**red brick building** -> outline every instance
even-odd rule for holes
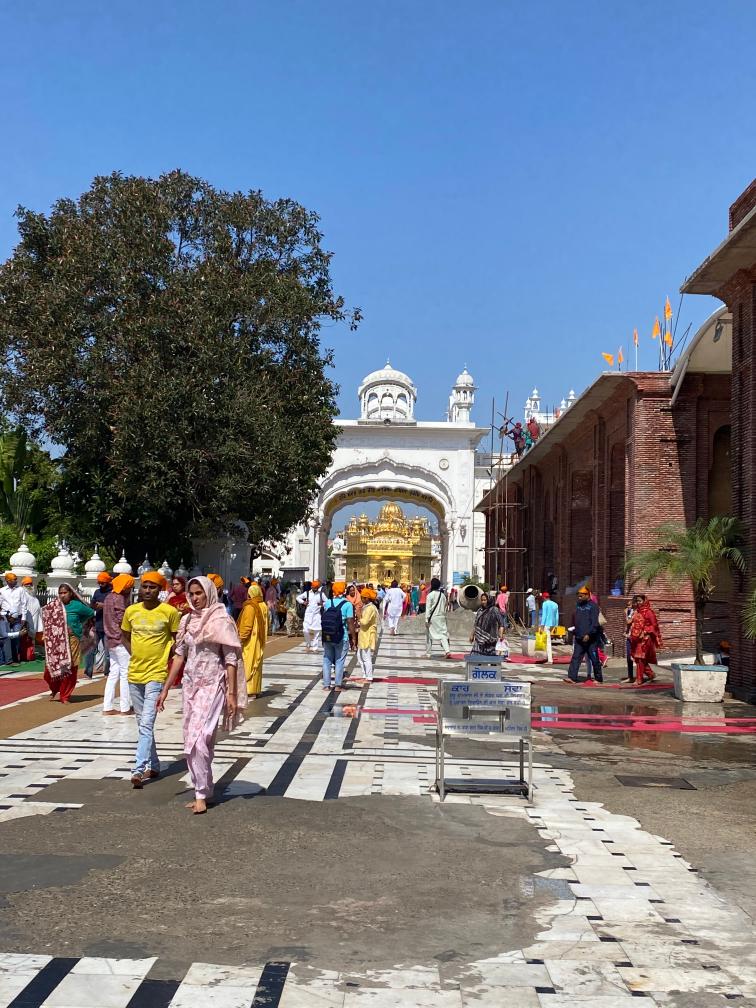
[[[744,576],[738,578],[735,586],[733,611],[734,633],[730,680],[732,690],[738,697],[752,702],[756,701],[756,643],[744,639],[740,622],[740,609],[743,596],[756,578],[756,372],[756,179],[729,209],[729,235],[680,288],[685,293],[714,295],[725,303],[733,319],[732,355],[732,512],[742,519],[748,530],[748,568]]]
[[[556,596],[563,618],[570,621],[574,606],[576,585],[588,579],[607,616],[609,636],[622,648],[627,594],[611,597],[610,590],[621,581],[625,552],[655,545],[651,531],[664,520],[691,523],[701,516],[728,512],[730,412],[729,318],[723,308],[700,329],[673,372],[604,373],[592,384],[477,506],[486,513],[486,581],[508,583],[522,608],[522,593],[528,586],[542,591],[554,576],[558,585]],[[651,592],[668,651],[690,651],[694,637],[693,601],[690,590],[658,581]],[[722,604],[713,606],[707,628],[711,643],[717,643],[726,629],[728,584],[724,584]]]

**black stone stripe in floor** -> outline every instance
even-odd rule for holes
[[[290,963],[281,961],[271,961],[266,964],[262,972],[251,1008],[275,1008],[279,1005],[289,971]]]
[[[267,797],[284,797],[286,791],[292,782],[304,759],[311,750],[324,723],[325,717],[333,702],[333,697],[329,693],[299,740],[264,792]]]
[[[287,719],[301,704],[305,698],[322,678],[320,671],[297,696],[291,703],[287,709],[285,714],[278,716],[268,728],[266,734],[273,736]]]
[[[329,692],[297,744],[264,792],[267,797],[284,797],[286,791],[292,782],[304,759],[310,752],[325,722],[325,716],[332,707],[334,702],[334,695]],[[353,658],[349,665],[350,671],[357,658]]]
[[[52,993],[64,977],[68,975],[79,960],[75,958],[58,957],[53,959],[43,967],[18,995],[8,1004],[8,1008],[39,1008]]]
[[[157,979],[144,979],[134,993],[125,1008],[169,1008],[171,1001],[180,985],[180,981]]]
[[[324,796],[324,800],[332,800],[338,798],[345,774],[347,766],[347,761],[339,758],[336,762]]]

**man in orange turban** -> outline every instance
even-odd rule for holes
[[[141,789],[145,780],[159,777],[160,765],[154,738],[154,725],[157,712],[157,702],[168,673],[168,660],[181,618],[179,610],[159,599],[159,593],[167,584],[159,572],[151,571],[141,576],[141,601],[126,608],[121,625],[124,643],[131,654],[128,669],[128,677],[131,700],[139,725],[138,745],[131,780],[133,789]]]
[[[133,714],[128,677],[130,654],[123,642],[121,626],[126,608],[130,603],[135,580],[131,575],[119,574],[113,579],[111,591],[107,594],[103,606],[103,626],[109,661],[109,669],[104,693],[103,714],[107,716],[129,715]],[[119,709],[116,708],[116,688],[119,692]]]
[[[18,583],[17,575],[9,569],[4,576],[5,583],[0,590],[0,608],[7,618],[9,632],[22,631],[26,624],[27,618],[27,606],[28,594]],[[16,635],[10,638],[12,660],[14,664],[19,662],[21,658],[20,636]],[[4,650],[0,646],[0,651]]]
[[[127,588],[130,592],[133,588],[136,580],[131,575],[123,574],[118,574],[112,583],[112,591],[121,595]]]
[[[38,634],[41,634],[41,605],[34,592],[34,581],[32,577],[26,576],[21,579],[22,589],[27,593],[27,612],[26,621],[27,635],[22,641],[22,656],[25,660],[32,661],[35,657],[35,642]]]
[[[332,599],[326,598],[324,602],[321,626],[323,641],[323,662],[322,669],[324,690],[330,690],[332,667],[334,671],[336,692],[341,692],[346,656],[349,649],[349,640],[355,634],[354,605],[344,596],[346,581],[337,581],[332,584],[333,595]]]
[[[141,585],[150,584],[157,585],[160,591],[166,590],[167,586],[167,582],[163,575],[156,571],[149,571],[141,575]]]

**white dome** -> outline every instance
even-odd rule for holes
[[[473,378],[465,366],[462,373],[457,378],[455,382],[455,387],[463,386],[464,387],[474,387],[474,380]]]
[[[132,575],[132,567],[128,562],[125,556],[125,552],[122,552],[122,556],[118,563],[114,564],[113,570],[115,574],[123,574]]]
[[[363,380],[358,390],[361,406],[361,420],[414,422],[414,410],[417,394],[417,389],[409,376],[391,367],[390,361],[387,361],[386,366],[367,375]]]
[[[35,572],[36,559],[24,541],[18,549],[10,558],[10,567],[16,574],[29,575]]]
[[[90,559],[85,564],[84,568],[86,577],[92,577],[96,578],[97,574],[105,571],[106,567],[105,563],[101,559],[97,551],[95,551]]]
[[[364,389],[371,385],[378,384],[395,384],[402,385],[415,391],[415,387],[411,378],[406,374],[392,367],[389,360],[387,360],[385,367],[370,373],[364,377],[357,394],[361,395]]]
[[[73,572],[74,567],[74,559],[65,545],[61,545],[58,553],[51,562],[51,571],[57,571]]]

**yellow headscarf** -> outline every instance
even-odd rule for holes
[[[249,587],[247,593],[248,599],[254,602],[264,602],[262,591],[258,583],[252,583]]]

